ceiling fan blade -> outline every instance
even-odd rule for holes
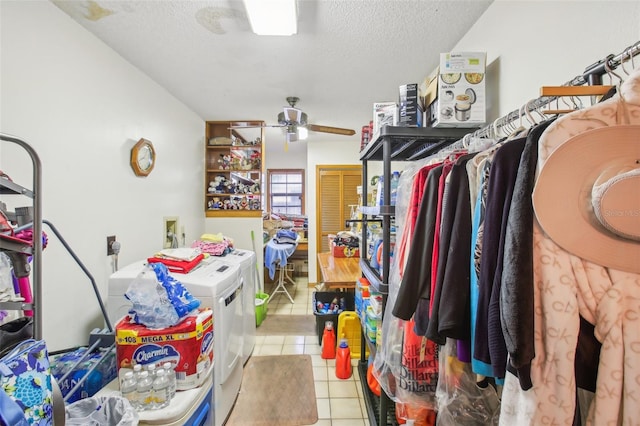
[[[310,130],[317,132],[321,132],[335,134],[345,135],[349,136],[355,134],[355,130],[343,128],[334,127],[319,125],[312,124],[308,124],[306,127]]]
[[[278,127],[283,127],[285,126],[279,124],[275,125],[270,125],[264,124],[266,125],[236,125],[230,126],[227,128],[228,130],[243,129],[261,128]]]

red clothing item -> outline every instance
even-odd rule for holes
[[[434,238],[431,265],[432,263],[431,276],[431,286],[429,310],[429,317],[431,314],[433,304],[437,274],[437,269],[439,253],[439,246],[440,232],[442,217],[442,208],[444,191],[446,179],[453,166],[454,162],[447,159],[443,164],[442,174],[439,180],[438,199],[434,234]]]
[[[407,210],[406,219],[401,238],[396,246],[397,248],[399,259],[400,276],[404,276],[404,268],[407,251],[410,247],[411,243],[411,238],[413,235],[417,218],[420,208],[427,176],[432,169],[440,165],[440,163],[428,165],[420,169],[417,173],[414,178],[410,195],[410,199]]]
[[[178,273],[185,274],[189,272],[193,269],[201,262],[204,257],[204,254],[200,254],[190,261],[185,261],[175,260],[164,258],[151,257],[146,260],[150,263],[161,263],[167,266],[167,268],[170,272],[174,272]]]

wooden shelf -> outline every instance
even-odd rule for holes
[[[204,184],[205,196],[204,210],[207,217],[262,217],[262,199],[264,156],[263,144],[264,140],[264,122],[253,120],[243,121],[206,121],[205,126],[205,180]],[[241,202],[244,197],[249,201],[249,208],[239,208]],[[210,144],[211,140],[232,142],[223,144]],[[252,192],[247,194],[243,185],[247,185]],[[221,204],[228,208],[213,208]],[[239,130],[236,126],[248,126]],[[237,188],[241,192],[234,192]]]
[[[221,209],[219,210],[207,210],[205,213],[206,217],[262,217],[262,210],[227,210]]]

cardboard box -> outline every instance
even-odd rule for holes
[[[189,315],[177,325],[163,329],[149,329],[143,325],[131,324],[127,315],[116,325],[116,354],[118,369],[118,376],[122,378],[127,371],[132,371],[134,364],[142,364],[143,368],[151,364],[155,364],[157,368],[165,362],[171,362],[175,366],[177,390],[186,390],[200,386],[211,373],[214,359],[213,346],[214,333],[212,309],[201,309],[197,313]]]
[[[425,80],[421,86],[426,112],[427,125],[433,127],[478,127],[486,123],[486,92],[485,88],[486,52],[452,52],[441,54],[439,67],[437,71]]]
[[[377,135],[380,131],[381,127],[385,125],[392,126],[398,126],[398,106],[396,102],[377,102],[373,104],[373,134]]]
[[[359,248],[353,248],[348,246],[342,245],[336,245],[334,241],[331,244],[331,250],[332,256],[336,258],[355,257],[360,257]]]
[[[399,86],[399,115],[398,126],[414,127],[422,127],[423,119],[423,110],[420,100],[419,102],[418,83],[412,83]]]

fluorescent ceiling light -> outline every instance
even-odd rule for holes
[[[244,0],[247,15],[253,32],[258,35],[293,35],[297,33],[297,11],[296,0]]]

